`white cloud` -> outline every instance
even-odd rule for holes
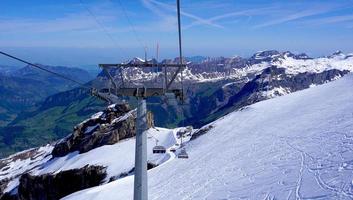
[[[323,24],[330,24],[344,22],[349,22],[353,21],[353,15],[341,15],[339,16],[335,16],[329,17],[313,20],[309,21],[312,23],[320,25]]]
[[[89,30],[94,29],[96,25],[94,21],[93,21],[84,14],[77,14],[73,15],[68,15],[61,18],[40,20],[36,19],[4,19],[0,20],[0,31],[3,33],[50,33],[59,32],[74,31]],[[100,20],[104,21],[113,19],[110,17],[105,17],[101,16]]]
[[[261,28],[270,26],[277,25],[292,21],[300,19],[307,17],[316,15],[324,13],[328,11],[329,10],[307,10],[300,12],[286,16],[282,18],[266,22],[262,24],[254,26],[254,28]]]
[[[54,18],[32,18],[28,17],[6,18],[0,18],[0,33],[28,33],[26,34],[35,33],[58,33],[62,32],[83,31],[90,31],[97,30],[97,24],[93,18],[83,8],[84,5],[76,4],[72,6],[80,10],[74,13],[64,13]],[[110,11],[111,4],[102,4],[90,5],[89,7],[92,12],[97,13],[96,17],[98,21],[105,24],[114,22],[118,19],[118,15]]]
[[[306,9],[300,9],[304,6],[303,5],[299,6],[293,6],[293,5],[286,10],[290,10],[290,14],[276,16],[277,18],[278,19],[271,20],[258,25],[253,26],[253,28],[262,28],[281,24],[293,21],[295,21],[310,17],[319,16],[325,14],[330,13],[339,9],[346,8],[348,7],[338,4],[326,4],[318,5],[312,4],[314,5],[304,5]]]
[[[171,16],[175,18],[175,16],[173,15],[168,14],[162,11],[159,7],[165,8],[163,10],[175,11],[176,9],[176,7],[168,4],[153,0],[142,0],[144,6],[156,14],[164,18],[165,17],[171,17]],[[207,20],[192,14],[187,12],[181,11],[181,15],[182,15],[191,19],[198,22],[198,23],[208,25],[214,27],[220,28],[224,28],[224,27],[209,20]]]
[[[268,11],[273,9],[273,7],[267,7],[265,8],[259,8],[246,10],[233,12],[228,13],[220,15],[207,19],[207,21],[209,21],[211,23],[215,22],[219,20],[230,18],[242,16],[247,16],[248,18],[247,20],[253,16],[254,15],[263,15],[266,13],[263,11]],[[184,29],[188,29],[197,25],[198,25],[202,24],[198,21],[196,21],[184,27]]]

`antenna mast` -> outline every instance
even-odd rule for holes
[[[181,26],[180,11],[180,0],[177,0],[177,12],[178,24],[178,28],[179,44],[179,64],[181,65],[183,64],[182,57],[182,45],[181,30]]]

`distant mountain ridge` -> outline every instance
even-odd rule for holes
[[[10,74],[10,73],[19,69],[21,68],[17,66],[1,65],[0,66],[0,74],[7,75],[5,74]]]
[[[306,72],[315,73],[333,69],[353,71],[353,54],[344,54],[341,52],[336,52],[329,56],[325,57],[312,58],[304,53],[297,54],[287,51],[281,52],[274,50],[270,50],[266,51],[261,51],[248,58],[243,58],[238,56],[226,58],[227,57],[220,57],[212,58],[202,57],[196,61],[189,61],[188,58],[184,58],[184,63],[188,63],[188,67],[183,72],[183,80],[190,83],[199,82],[206,82],[218,80],[236,79],[240,79],[254,73],[259,72],[270,66],[276,66],[286,69],[286,73],[295,74]],[[163,78],[154,72],[162,72],[155,69],[145,69],[135,68],[124,70],[123,75],[124,79],[144,83],[146,84],[153,79],[157,85],[163,83]],[[111,69],[111,74],[116,77],[116,81],[120,81],[120,70]],[[178,64],[178,58],[162,60],[160,63],[171,63]],[[145,62],[142,58],[134,58],[128,63],[141,63]],[[157,61],[154,59],[149,59],[148,63],[156,64],[157,69]],[[101,72],[98,77],[104,80],[105,74]]]
[[[18,77],[27,78],[35,80],[39,80],[45,82],[45,81],[51,83],[63,83],[69,87],[73,87],[71,86],[75,84],[61,78],[40,70],[31,66],[26,66],[17,70],[16,70],[9,74],[11,76]],[[86,82],[90,81],[93,77],[86,71],[82,69],[69,67],[59,66],[49,66],[37,64],[40,66],[51,71],[61,74],[85,83]]]
[[[56,93],[72,89],[78,85],[72,82],[53,76],[53,75],[30,66],[26,66],[22,68],[14,67],[8,68],[0,67],[0,68],[3,73],[0,73],[0,89],[1,95],[0,110],[0,127],[8,123],[19,113],[32,108],[38,103],[42,101],[47,97]],[[92,79],[88,72],[81,69],[62,67],[42,66],[47,69],[59,73],[84,83]]]

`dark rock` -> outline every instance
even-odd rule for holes
[[[74,132],[66,138],[56,144],[52,152],[53,157],[59,157],[64,156],[71,152],[78,151],[81,153],[87,152],[95,148],[105,145],[110,145],[114,144],[123,139],[130,138],[135,136],[135,126],[136,112],[130,109],[128,105],[117,105],[114,107],[109,107],[105,110],[101,116],[97,118],[93,118],[89,119],[74,127]],[[149,128],[154,126],[153,120],[153,116],[149,111],[147,118]]]
[[[343,52],[339,50],[337,51],[336,51],[332,54],[333,56],[342,55],[343,53]]]
[[[281,54],[283,59],[285,57],[283,56],[291,57],[295,59],[302,60],[304,60],[313,59],[306,54],[305,53],[295,54],[289,51],[287,51],[282,53]]]
[[[149,162],[147,162],[147,170],[149,170],[158,166],[159,165]],[[129,174],[133,174],[135,169],[134,167],[127,173]]]
[[[124,172],[116,176],[114,176],[110,177],[109,181],[107,182],[111,182],[125,177],[131,175],[135,174],[134,173],[135,168],[133,167],[132,169],[127,172]],[[147,170],[149,170],[158,166],[157,164],[152,163],[148,162],[147,165]]]
[[[7,185],[9,182],[9,180],[7,179],[4,179],[0,180],[0,200],[1,200],[3,195],[4,195],[4,190],[6,189]]]
[[[314,58],[309,57],[307,54],[303,53],[299,54],[298,54],[293,57],[296,59],[300,59],[305,60],[312,59]]]
[[[17,194],[6,193],[1,196],[0,194],[0,200],[19,200],[19,198]]]
[[[158,166],[157,164],[152,163],[148,162],[147,165],[147,169],[149,170]]]
[[[75,192],[81,190],[99,185],[103,180],[106,176],[106,168],[101,166],[85,166],[84,168],[65,171],[60,172],[56,174],[47,174],[38,176],[34,176],[29,174],[25,174],[21,176],[19,185],[18,189],[18,193],[19,199],[24,200],[56,200]]]
[[[119,179],[123,178],[129,175],[129,173],[128,172],[124,172],[120,174],[119,175],[110,177],[108,182],[112,182]]]
[[[270,62],[274,60],[276,58],[282,56],[281,53],[275,50],[269,50],[265,51],[262,51],[255,54],[247,60],[247,65],[251,65],[258,64],[264,62]]]
[[[202,128],[198,130],[194,133],[193,132],[191,139],[189,140],[193,140],[201,136],[202,135],[203,135],[207,133],[213,128],[215,127],[213,125],[209,125],[209,126],[202,127]]]

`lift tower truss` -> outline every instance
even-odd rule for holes
[[[171,75],[171,80],[165,83],[165,86],[161,87],[118,87],[113,77],[110,73],[110,69],[115,68],[121,69],[122,68],[128,68],[133,67],[142,68],[155,67],[157,66],[152,64],[146,63],[140,64],[101,64],[99,65],[107,75],[107,76],[113,84],[113,88],[109,88],[109,91],[105,91],[111,96],[113,95],[117,97],[136,97],[138,101],[137,109],[136,130],[135,158],[135,165],[134,188],[134,200],[148,200],[147,165],[147,137],[146,133],[147,127],[147,121],[146,117],[147,113],[146,102],[146,98],[156,96],[161,96],[173,94],[177,99],[183,99],[183,89],[171,89],[170,87],[174,81],[177,74],[186,66],[179,64],[158,64],[158,67],[170,68],[176,68],[176,72]],[[163,75],[167,77],[167,74]]]

